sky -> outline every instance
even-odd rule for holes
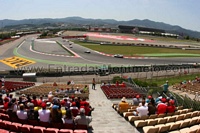
[[[104,19],[126,20],[141,19],[139,20],[148,19],[154,21],[167,23],[173,25],[178,25],[184,28],[189,29],[196,31],[200,31],[200,13],[199,15],[200,0],[0,0],[0,20],[7,19],[12,19],[17,20],[33,18],[61,18],[68,17],[77,16],[85,18]]]

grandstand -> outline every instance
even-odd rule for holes
[[[140,97],[144,96],[146,91],[142,88],[127,83],[125,84],[119,84],[101,85],[103,86],[97,85],[97,90],[91,90],[91,85],[85,84],[79,84],[69,85],[61,83],[55,85],[52,83],[45,83],[35,87],[35,83],[27,82],[20,82],[6,81],[4,86],[13,89],[6,92],[13,92],[17,91],[19,96],[23,94],[28,95],[35,95],[39,96],[42,95],[46,97],[51,90],[52,94],[57,96],[61,99],[65,97],[65,94],[61,92],[56,94],[57,89],[58,90],[66,91],[68,87],[69,89],[74,88],[80,89],[87,85],[90,87],[87,93],[68,95],[70,96],[87,97],[90,102],[91,106],[96,108],[92,116],[94,120],[91,124],[93,130],[87,130],[87,128],[81,125],[79,126],[75,125],[55,124],[56,123],[46,125],[45,123],[30,121],[23,121],[16,119],[11,119],[4,109],[0,109],[0,132],[5,132],[9,131],[14,132],[20,132],[24,133],[29,132],[35,132],[48,133],[46,132],[59,133],[69,132],[71,133],[102,132],[110,127],[112,129],[111,133],[127,132],[131,132],[140,133],[138,132],[147,133],[174,132],[182,133],[191,132],[197,132],[200,128],[198,124],[200,124],[200,111],[182,106],[182,105],[186,103],[178,103],[176,109],[177,111],[173,113],[161,114],[157,115],[157,114],[152,115],[143,117],[135,116],[133,114],[137,107],[132,104],[132,99],[133,95],[140,95]],[[126,110],[120,111],[119,110],[115,103],[120,101],[118,100],[125,96],[129,99],[129,106]],[[105,121],[110,123],[106,126],[102,123],[106,122]],[[113,103],[113,109],[110,107]],[[178,96],[176,100],[179,101]]]
[[[120,32],[123,33],[133,33],[133,29],[138,28],[139,31],[148,32],[152,32],[150,33],[156,32],[161,33],[165,33],[165,30],[158,29],[152,28],[143,27],[135,26],[120,25],[118,27]]]

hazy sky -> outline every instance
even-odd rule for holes
[[[193,30],[200,31],[200,0],[0,0],[0,20],[5,19],[16,19],[14,20],[33,18],[60,18],[74,16],[78,16],[86,18],[114,19],[119,20],[145,19],[149,19],[155,21],[162,22],[174,25],[178,25],[184,28]]]

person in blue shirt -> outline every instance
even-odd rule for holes
[[[163,93],[165,93],[165,95],[168,91],[168,89],[169,85],[167,80],[166,82],[163,86]]]

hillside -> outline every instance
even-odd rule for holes
[[[104,25],[113,26],[122,25],[139,26],[151,28],[162,29],[166,31],[171,33],[188,35],[192,37],[199,38],[200,38],[200,32],[194,31],[187,29],[185,29],[179,26],[167,24],[162,22],[157,22],[146,19],[144,20],[140,20],[136,19],[128,21],[119,21],[112,19],[90,19],[78,17],[68,17],[64,18],[60,18],[54,19],[49,18],[37,19],[31,19],[15,20],[3,19],[5,20],[0,20],[0,26],[1,28],[7,26],[16,25],[29,24],[40,25],[46,23],[52,23],[50,24],[57,23],[75,24],[82,25],[96,25],[94,26],[100,25]]]

